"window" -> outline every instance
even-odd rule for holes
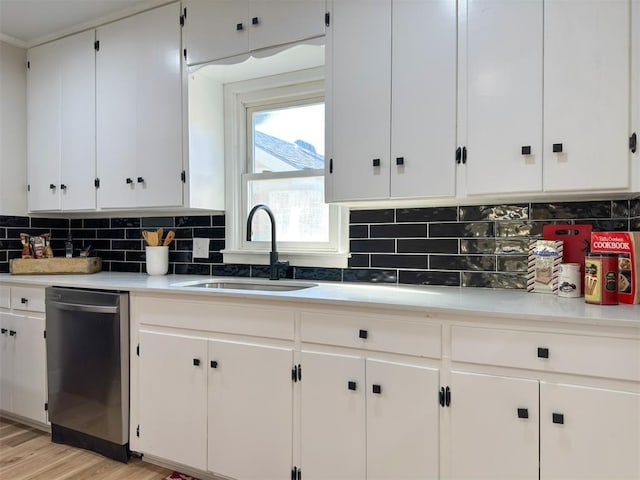
[[[276,218],[278,238],[279,242],[314,244],[329,241],[329,206],[324,203],[324,102],[322,98],[311,98],[296,102],[248,108],[247,113],[247,139],[248,151],[246,172],[243,176],[243,188],[247,193],[247,207],[262,203],[268,205]],[[254,218],[253,230],[253,241],[270,241],[270,226],[266,214]]]
[[[259,211],[252,220],[252,241],[246,241],[246,220],[250,209],[257,204],[265,204],[272,210],[276,219],[278,251],[282,260],[287,260],[295,266],[346,267],[348,253],[347,216],[340,207],[325,204],[324,199],[324,130],[325,120],[323,67],[315,67],[224,84],[226,184],[233,187],[227,188],[226,203],[226,248],[223,252],[225,263],[269,263],[266,252],[270,251],[271,227],[267,214]]]

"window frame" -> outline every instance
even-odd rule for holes
[[[252,141],[249,110],[297,103],[316,103],[325,96],[324,67],[317,67],[261,78],[229,83],[224,86],[225,130],[226,221],[225,226],[226,248],[222,250],[224,264],[269,264],[270,241],[246,241],[246,222],[249,208],[247,190],[248,180],[254,176],[262,178],[291,178],[296,176],[326,176],[326,169],[312,170],[313,175],[308,172],[276,172],[256,174],[247,173],[249,165],[249,146]],[[294,266],[346,268],[348,261],[348,209],[337,205],[329,205],[329,242],[278,242],[277,246],[280,259],[287,261]]]

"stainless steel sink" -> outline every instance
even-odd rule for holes
[[[226,289],[243,290],[266,291],[293,291],[306,289],[317,286],[317,284],[305,284],[283,283],[272,281],[266,282],[247,282],[225,281],[206,281],[204,282],[187,282],[180,284],[175,284],[174,286],[209,289]]]

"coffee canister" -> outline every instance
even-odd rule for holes
[[[580,264],[576,263],[563,263],[559,265],[558,272],[558,290],[557,294],[559,297],[574,298],[581,296],[581,281]]]
[[[617,255],[590,255],[585,258],[585,302],[590,303],[604,305],[614,305],[618,304],[618,260]]]

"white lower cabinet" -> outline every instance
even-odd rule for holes
[[[455,371],[451,375],[451,459],[452,479],[457,480],[489,479],[496,480],[538,480],[539,423],[538,404],[538,381],[533,380]]]
[[[572,478],[584,480],[598,480],[605,479],[628,480],[640,478],[640,394],[605,388],[597,388],[575,385],[540,382],[540,480],[556,480]]]
[[[606,479],[640,479],[640,395],[635,393],[526,379],[452,371],[451,390],[452,478],[462,480],[485,479],[525,480]],[[486,440],[489,431],[491,441]]]
[[[44,303],[40,301],[44,299],[44,288],[0,287],[5,290],[10,290],[10,308],[0,307],[0,412],[22,419],[43,424],[47,422],[46,404],[47,400],[46,383],[46,361]]]
[[[301,410],[301,468],[304,478],[315,480],[339,477],[346,480],[435,479],[439,478],[439,407],[436,394],[439,386],[439,370],[421,366],[362,357],[355,355],[329,353],[303,350],[302,355]]]
[[[207,371],[205,363],[207,356],[207,340],[202,338],[142,330],[139,334],[140,355],[139,366],[139,426],[136,430],[140,438],[140,443],[143,453],[202,470],[206,470],[207,436]]]
[[[132,312],[135,342],[132,346],[132,434],[131,448],[204,478],[208,474],[238,480],[426,480],[633,480],[640,478],[640,336],[637,329],[584,328],[567,324],[508,322],[478,317],[472,322],[459,316],[425,317],[417,313],[329,306],[312,306],[247,298],[245,302],[199,298],[195,300],[133,295]],[[4,348],[0,366],[3,382],[15,367]],[[12,321],[0,294],[0,323]],[[7,402],[3,383],[2,406]]]
[[[640,353],[640,343],[637,338],[610,338],[605,335],[581,335],[453,326],[451,360],[467,364],[463,369],[455,367],[450,376],[451,476],[453,480],[491,479],[554,480],[602,480],[606,479],[627,480],[640,478],[640,398],[638,361]],[[509,373],[492,374],[490,368]],[[624,379],[613,384],[615,378]]]
[[[205,337],[143,329],[139,332],[140,376],[139,396],[140,402],[139,427],[140,443],[145,454],[236,479],[276,480],[291,469],[292,455],[292,379],[286,373],[292,366],[292,349],[234,341],[211,339]]]
[[[303,372],[303,380],[301,384],[301,467],[305,480],[324,479],[334,478],[338,473],[343,480],[359,480],[365,478],[366,453],[365,448],[366,435],[365,424],[366,413],[365,396],[365,368],[364,359],[358,356],[333,354],[319,352],[303,351],[301,357]]]
[[[291,469],[292,461],[293,381],[287,372],[291,370],[293,361],[293,349],[233,341],[210,340],[208,344],[209,354],[207,367],[209,371],[208,396],[208,470],[231,478],[253,480],[276,480],[284,478]]]

